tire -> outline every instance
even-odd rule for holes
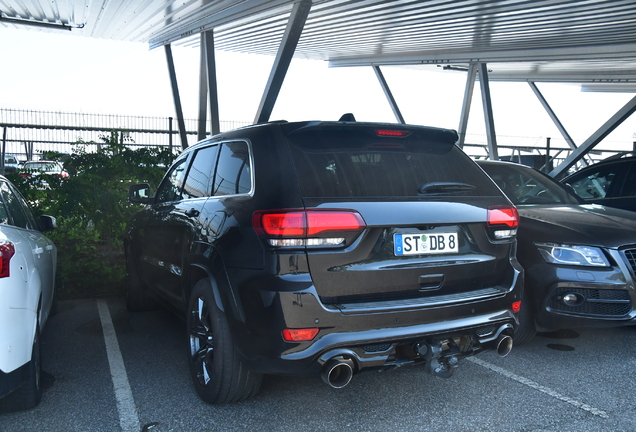
[[[0,400],[0,412],[9,412],[25,410],[33,408],[39,404],[42,395],[41,378],[42,374],[41,355],[41,350],[39,328],[39,324],[36,324],[36,328],[32,351],[31,359],[24,367],[24,381],[22,385],[11,393]]]
[[[189,350],[188,355],[190,371],[194,386],[199,396],[207,403],[218,404],[241,401],[256,395],[259,391],[262,380],[262,375],[249,370],[241,363],[235,348],[225,315],[216,305],[210,280],[204,279],[196,284],[192,291],[188,307],[187,319],[188,339]]]
[[[522,301],[522,306],[518,316],[519,320],[519,325],[515,331],[513,339],[514,345],[521,345],[526,343],[533,339],[536,334],[536,328],[534,320],[534,312],[530,302],[525,294],[524,295]]]
[[[127,278],[126,287],[126,301],[127,309],[132,312],[154,310],[157,306],[157,302],[148,294],[148,289],[143,283],[139,275],[138,269],[134,262],[134,257],[131,246],[126,249],[126,274]]]

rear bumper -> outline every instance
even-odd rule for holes
[[[501,311],[497,313],[467,318],[402,327],[387,328],[353,332],[335,332],[327,334],[306,346],[299,345],[281,354],[281,360],[306,360],[320,357],[321,353],[344,347],[358,347],[367,353],[367,349],[373,353],[371,346],[395,343],[410,343],[424,339],[438,340],[470,334],[475,336],[477,342],[483,345],[493,341],[503,329],[500,327],[513,331],[514,317],[510,311]]]
[[[313,287],[295,291],[273,291],[255,290],[250,297],[259,298],[259,302],[252,301],[245,314],[245,332],[235,332],[236,345],[246,366],[254,371],[268,374],[309,375],[319,374],[324,364],[334,357],[345,357],[354,361],[356,373],[364,369],[393,367],[408,363],[424,362],[414,347],[418,344],[440,344],[460,347],[455,356],[461,358],[495,348],[501,335],[513,336],[518,321],[511,308],[513,302],[520,300],[521,278],[517,276],[511,289],[497,291],[497,295],[477,296],[467,302],[435,305],[410,301],[400,305],[392,303],[365,309],[361,307],[346,309],[322,305]],[[282,340],[282,329],[297,329],[318,327],[319,331],[313,341],[289,343]]]
[[[434,345],[441,343],[446,345],[452,340],[457,345],[464,341],[470,341],[458,352],[454,351],[453,355],[457,358],[467,357],[483,351],[495,349],[502,335],[512,336],[514,318],[502,319],[506,313],[489,316],[482,316],[469,319],[441,323],[427,324],[403,328],[370,330],[365,332],[345,333],[332,333],[322,338],[303,350],[281,354],[281,361],[286,363],[285,367],[287,371],[291,365],[293,369],[307,367],[309,372],[318,372],[330,360],[336,358],[346,358],[354,361],[356,371],[367,369],[383,369],[399,367],[408,364],[425,363],[427,360],[418,354],[415,347],[422,344]],[[298,363],[294,368],[293,363]]]

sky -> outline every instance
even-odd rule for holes
[[[65,33],[47,33],[34,29],[17,29],[0,28],[0,108],[52,111],[170,117],[175,115],[164,49],[149,50],[148,44],[87,38]],[[293,59],[271,117],[272,120],[337,120],[343,113],[352,112],[359,121],[396,121],[371,67],[329,68],[327,62]],[[383,67],[382,70],[407,123],[458,129],[466,77],[464,73],[429,66],[425,68]],[[217,51],[216,56],[220,119],[253,122],[274,58],[270,57]],[[538,83],[539,88],[576,143],[580,144],[632,98],[635,94],[581,92],[579,85]],[[491,82],[491,93],[497,136],[530,137],[541,146],[549,136],[556,140],[562,137],[526,83]],[[199,49],[174,45],[173,52],[182,105],[185,118],[196,118],[198,111]],[[630,151],[636,138],[636,115],[632,115],[598,147]],[[485,135],[479,88],[476,84],[467,134]]]

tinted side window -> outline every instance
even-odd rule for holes
[[[39,224],[36,220],[29,206],[24,198],[18,190],[11,184],[10,187],[17,199],[27,219],[28,227],[31,229],[39,229]]]
[[[0,200],[0,224],[10,224],[9,215],[8,211],[4,203],[4,200]],[[2,186],[3,190],[6,183],[2,182]],[[1,194],[4,195],[4,193]]]
[[[557,182],[534,169],[513,164],[492,164],[486,163],[480,165],[503,191],[514,204],[579,204],[581,201],[571,194]]]
[[[156,198],[156,202],[168,202],[178,200],[181,198],[181,190],[185,173],[186,163],[186,157],[174,165],[164,179],[157,191]]]
[[[613,182],[618,180],[617,174],[614,170],[617,166],[609,166],[592,173],[586,176],[568,181],[570,185],[579,196],[585,199],[605,198]]]
[[[185,181],[183,193],[183,199],[196,198],[210,195],[212,188],[212,182],[218,151],[218,145],[202,148],[195,153]]]
[[[636,164],[632,164],[629,172],[624,183],[623,189],[620,195],[623,197],[632,197],[636,196]]]
[[[12,225],[22,228],[28,229],[33,227],[29,223],[29,218],[22,206],[23,206],[18,197],[10,188],[6,182],[2,182],[0,188],[0,192],[5,203],[12,217]]]
[[[223,143],[219,156],[215,178],[214,191],[214,196],[241,194],[249,193],[251,190],[251,171],[249,151],[247,143],[242,141]]]

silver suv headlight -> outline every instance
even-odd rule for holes
[[[610,267],[609,262],[600,248],[588,246],[577,246],[549,243],[535,243],[543,258],[549,263],[565,265],[596,266],[594,267]]]

